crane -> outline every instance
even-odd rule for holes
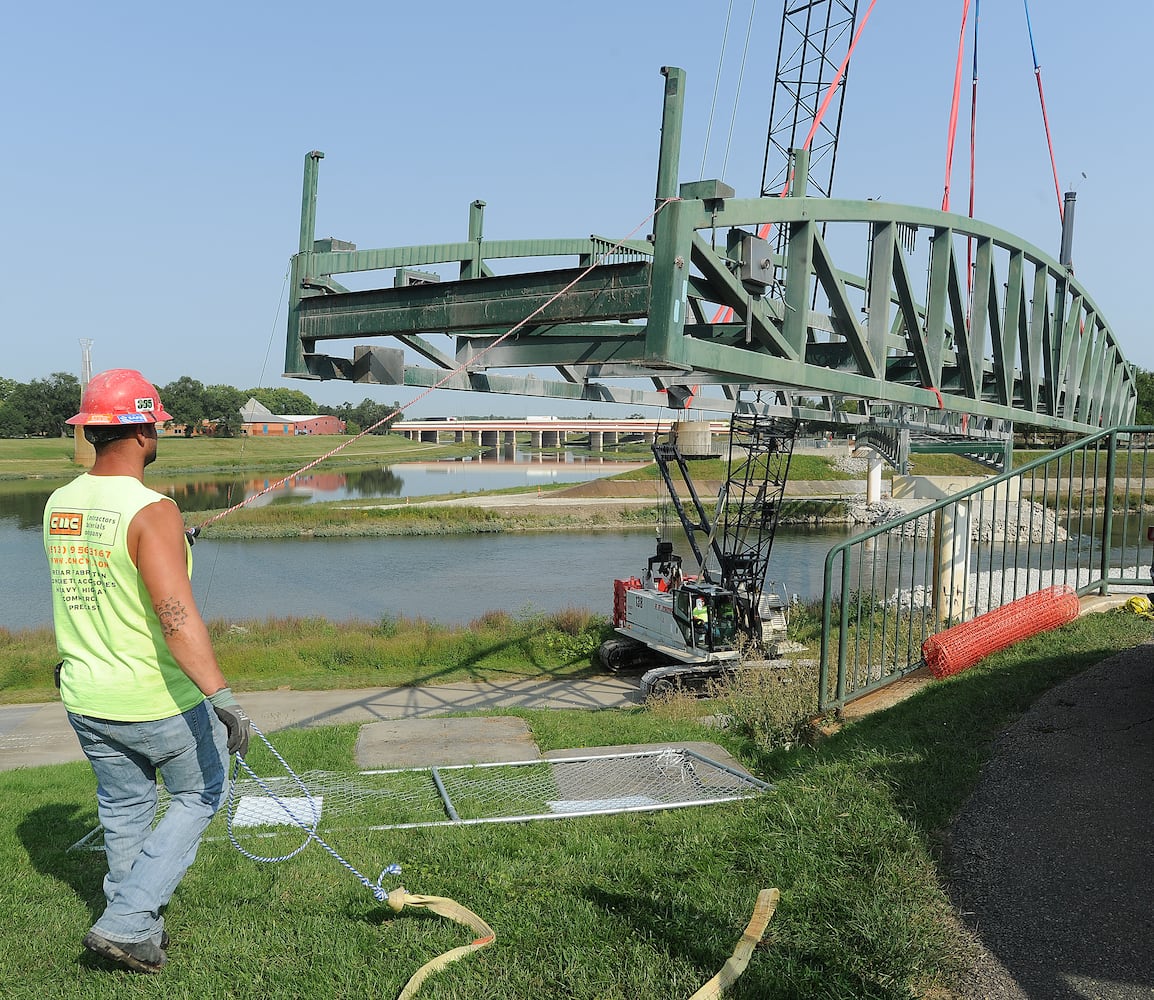
[[[678,687],[694,686],[747,662],[775,657],[786,638],[786,602],[781,595],[765,593],[765,581],[798,425],[795,420],[758,414],[733,414],[729,428],[727,474],[712,511],[699,494],[674,430],[651,446],[654,458],[697,564],[697,572],[687,576],[671,541],[658,539],[656,554],[649,558],[644,577],[614,580],[614,627],[617,635],[602,644],[599,654],[602,665],[614,673],[626,667],[649,667],[639,683],[643,696]]]

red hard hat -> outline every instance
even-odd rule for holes
[[[94,375],[85,388],[81,402],[80,412],[65,422],[71,425],[123,425],[139,423],[155,423],[173,419],[164,409],[154,386],[137,371],[128,369],[113,369]]]

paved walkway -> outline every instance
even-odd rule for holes
[[[278,691],[239,693],[238,700],[262,731],[268,733],[294,726],[318,726],[426,717],[448,713],[499,708],[552,708],[591,709],[625,707],[641,703],[636,677],[606,677],[570,681],[526,680],[495,683],[459,683],[434,686],[334,691]],[[0,770],[85,760],[60,702],[34,705],[0,706]]]

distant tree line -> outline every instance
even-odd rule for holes
[[[242,390],[225,384],[207,385],[188,376],[182,376],[174,381],[157,387],[163,405],[173,418],[173,423],[188,428],[187,434],[202,428],[218,436],[235,436],[241,431],[241,408],[253,397],[275,414],[312,415],[321,414],[334,415],[345,422],[349,433],[357,433],[381,420],[401,405],[395,401],[391,406],[366,398],[359,404],[345,402],[337,406],[319,405],[299,389],[258,387]],[[69,373],[55,372],[48,377],[23,383],[0,376],[0,437],[53,437],[72,433],[65,421],[80,410],[81,390],[79,380]],[[399,417],[393,417],[372,433],[384,434]]]

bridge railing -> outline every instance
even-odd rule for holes
[[[1080,594],[1109,594],[1112,587],[1143,593],[1151,589],[1152,543],[1147,534],[1154,522],[1154,427],[1120,427],[1094,434],[1034,459],[1024,465],[869,529],[832,548],[825,559],[819,690],[820,710],[835,708],[898,679],[923,664],[922,644],[934,633],[1052,585],[1068,584]]]

